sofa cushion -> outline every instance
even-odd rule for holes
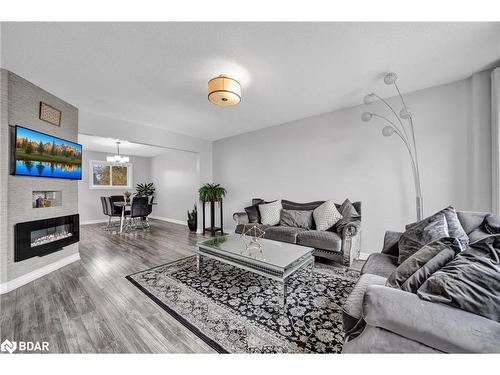
[[[302,232],[306,231],[306,229],[294,227],[278,226],[268,227],[265,231],[264,238],[281,242],[296,243],[297,235]]]
[[[420,248],[429,243],[449,236],[448,228],[445,215],[443,213],[438,215],[434,215],[409,226],[405,232],[401,235],[398,245],[399,249],[399,265],[409,257],[418,251]]]
[[[327,230],[337,223],[342,217],[337,208],[335,204],[332,200],[329,200],[324,203],[318,207],[313,211],[313,215],[317,231],[318,230],[323,231]]]
[[[260,214],[258,207],[258,205],[251,205],[253,206],[245,207],[244,209],[248,217],[249,224],[250,223],[260,223],[261,219]]]
[[[452,206],[448,206],[431,216],[421,221],[426,221],[432,220],[432,218],[444,214],[446,221],[448,232],[450,237],[458,239],[462,245],[462,249],[465,249],[469,243],[469,238],[462,225],[455,210]],[[408,229],[416,225],[421,222],[409,224],[405,227]]]
[[[349,332],[356,324],[362,316],[362,305],[365,292],[369,285],[385,285],[387,278],[373,274],[364,274],[359,279],[348,297],[344,303],[343,308],[343,323],[345,332]]]
[[[340,252],[342,245],[342,241],[340,237],[337,233],[326,231],[311,230],[309,231],[302,232],[297,235],[297,244],[310,247],[336,252]]]
[[[283,209],[290,210],[311,211],[315,209],[325,202],[326,201],[319,201],[304,203],[299,203],[287,200],[283,200],[281,201],[282,203]]]
[[[386,254],[378,253],[374,253],[369,256],[364,265],[361,271],[361,274],[373,274],[387,278],[394,272],[398,265],[398,257],[393,256]]]
[[[427,279],[417,292],[418,296],[427,301],[447,304],[460,309],[500,322],[500,235],[483,238],[483,240],[459,254],[450,262]]]
[[[394,288],[401,289],[415,294],[420,287],[432,274],[440,269],[453,259],[461,250],[460,242],[455,238],[444,238],[426,245],[408,258],[396,268],[396,269],[388,278],[386,285]]]
[[[293,227],[308,229],[311,229],[313,220],[312,211],[290,210],[282,209],[280,219],[280,226]]]
[[[257,223],[250,223],[246,224],[238,224],[235,229],[235,233],[240,234],[244,231],[245,231],[255,226],[261,230],[264,231],[266,231],[268,227],[270,226]]]
[[[279,200],[268,203],[258,205],[261,218],[261,223],[265,225],[275,225],[279,224],[280,219],[280,215],[282,208],[281,202],[282,201]]]
[[[338,210],[342,217],[336,224],[336,230],[339,235],[342,235],[344,229],[346,225],[353,221],[362,219],[360,215],[356,210],[354,206],[347,198],[342,204]]]

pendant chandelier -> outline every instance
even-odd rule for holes
[[[241,87],[239,82],[234,79],[229,77],[225,75],[221,75],[212,79],[208,83],[208,100],[216,105],[225,106],[233,106],[239,104],[241,100]]]
[[[120,155],[120,149],[119,149],[121,142],[116,142],[117,146],[117,154],[116,154],[112,156],[107,156],[107,162],[122,164],[130,162],[129,161],[129,157]]]

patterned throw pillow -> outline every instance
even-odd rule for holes
[[[419,222],[409,227],[401,236],[399,240],[399,254],[398,263],[401,264],[408,258],[429,243],[449,236],[448,227],[444,213],[439,215],[434,215]]]
[[[282,208],[281,199],[273,202],[265,204],[259,204],[259,210],[261,218],[261,223],[265,225],[275,225],[279,224],[280,220],[280,216]]]
[[[315,222],[317,230],[322,231],[327,230],[337,223],[342,217],[342,216],[337,209],[335,204],[332,200],[328,200],[313,211],[313,215]]]

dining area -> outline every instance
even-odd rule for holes
[[[133,197],[121,195],[113,195],[100,197],[103,215],[109,216],[107,224],[103,229],[108,232],[114,234],[128,233],[143,230],[150,230],[151,226],[149,222],[149,216],[151,215],[153,206],[157,204],[154,200],[154,196],[135,196]]]

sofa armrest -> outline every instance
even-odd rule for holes
[[[343,238],[347,237],[351,237],[355,236],[359,232],[360,232],[361,227],[361,223],[358,219],[357,221],[352,221],[345,225],[342,232],[342,236]]]
[[[398,243],[400,238],[402,234],[401,232],[390,231],[386,231],[385,233],[383,246],[382,253],[395,256],[399,256],[399,250]]]
[[[350,267],[355,257],[359,254],[361,245],[361,221],[352,221],[345,225],[342,231],[342,253],[343,263],[345,267]]]
[[[417,295],[385,286],[372,285],[367,288],[363,302],[363,318],[368,325],[382,328],[436,349],[450,353],[472,352],[481,353],[500,353],[500,323],[465,311],[442,304],[421,300]]]
[[[245,213],[247,212],[237,212],[233,214],[233,219],[235,220],[236,224],[236,225],[241,224],[248,224],[249,222],[248,215]]]

